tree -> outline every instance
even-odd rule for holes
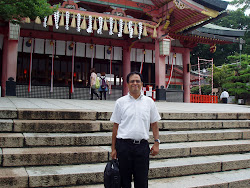
[[[228,91],[231,95],[235,95],[236,99],[241,98],[246,99],[244,100],[249,99],[250,95],[250,57],[247,55],[245,54],[240,57],[239,55],[235,56],[229,56],[228,59],[229,59],[231,64],[228,64],[227,66],[228,70],[227,68],[228,77],[226,79],[226,83],[223,84],[222,87],[227,89]],[[240,62],[240,58],[242,59]]]
[[[230,4],[235,5],[237,6],[235,7],[239,7],[242,6],[241,10],[242,9],[244,11],[250,8],[250,1],[248,0],[232,0],[234,1],[230,2]]]
[[[193,50],[191,56],[191,63],[193,64],[197,64],[197,57],[208,59],[209,59],[213,58],[216,66],[222,65],[225,63],[229,63],[229,59],[227,59],[227,57],[233,55],[238,52],[240,52],[239,45],[238,43],[235,43],[231,44],[225,44],[221,45],[217,44],[217,49],[215,53],[210,53],[209,48],[210,46],[207,44],[198,44]],[[246,16],[242,10],[238,9],[237,11],[230,11],[228,15],[214,22],[214,24],[221,26],[230,28],[235,29],[240,29],[249,30],[250,16]],[[248,30],[243,38],[244,41],[245,39],[245,44],[243,44],[243,48],[242,53],[249,54],[250,54],[250,33]]]
[[[213,80],[214,86],[212,87],[217,88],[218,88],[219,92],[219,93],[223,90],[222,85],[226,84],[227,82],[227,80],[226,80],[228,76],[232,76],[233,74],[234,73],[228,72],[227,64],[226,66],[225,64],[220,67],[218,67],[214,66],[213,71],[214,71],[213,76]]]
[[[17,20],[18,22],[22,20],[23,18],[28,17],[31,19],[35,19],[38,15],[40,18],[44,18],[44,17],[52,14],[55,10],[55,7],[53,10],[47,0],[0,0],[0,20],[6,21],[10,21]]]
[[[201,94],[204,95],[210,95],[212,93],[211,89],[211,85],[202,85],[201,88]],[[199,94],[199,86],[194,86],[196,87],[191,88],[191,94]]]

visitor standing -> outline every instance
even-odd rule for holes
[[[101,73],[100,82],[100,86],[98,90],[100,93],[100,100],[102,100],[102,95],[104,96],[104,100],[106,100],[106,94],[108,90],[109,84],[109,83],[106,77],[106,73],[104,72]]]
[[[112,159],[118,158],[121,181],[121,188],[131,188],[132,176],[134,177],[134,188],[148,188],[149,154],[156,156],[159,152],[159,146],[160,142],[159,137],[159,129],[157,123],[161,118],[154,102],[150,97],[145,96],[140,92],[143,85],[143,80],[142,75],[138,72],[132,72],[127,75],[127,81],[129,92],[127,95],[118,99],[115,104],[115,108],[110,120],[114,123],[112,137],[112,151],[111,155]],[[149,145],[148,141],[150,125],[152,130],[154,138],[154,144],[150,150]]]
[[[91,100],[93,100],[93,94],[95,94],[97,98],[98,100],[99,98],[99,97],[96,91],[96,81],[98,78],[97,79],[97,74],[95,72],[95,68],[93,68],[89,71],[91,72],[90,80],[91,94]]]
[[[221,94],[220,97],[220,101],[221,99],[223,103],[227,103],[228,102],[229,94],[226,90],[225,88],[224,90]]]

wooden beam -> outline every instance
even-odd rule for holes
[[[30,37],[34,38],[47,39],[51,40],[51,39],[55,40],[70,41],[86,43],[90,43],[102,45],[121,47],[127,46],[128,44],[132,43],[132,40],[122,40],[116,39],[104,38],[92,36],[87,36],[70,34],[60,33],[50,32],[46,31],[42,31],[26,29],[21,29],[20,34],[21,37]],[[134,45],[135,49],[136,48],[144,49],[144,45],[147,50],[154,50],[154,43],[149,43],[139,42]]]

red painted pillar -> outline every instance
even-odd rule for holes
[[[186,48],[183,53],[183,78],[184,94],[184,102],[189,103],[190,103],[190,65],[191,67],[190,62],[190,49]]]
[[[17,61],[18,45],[18,41],[16,40],[9,40],[7,35],[4,38],[3,49],[2,68],[2,96],[5,96],[6,92],[6,81],[11,77],[15,79],[12,81],[16,82]]]
[[[127,75],[131,72],[131,68],[130,53],[129,46],[127,45],[128,46],[124,46],[123,49],[123,95],[127,95],[128,91],[128,87],[126,79]]]
[[[159,30],[157,33],[158,33],[158,39],[156,39],[155,40],[155,82],[156,86],[159,86],[159,88],[163,85],[165,89],[166,85],[166,79],[165,77],[166,73],[165,56],[160,56],[159,41],[160,40],[157,40],[163,35],[162,31]]]

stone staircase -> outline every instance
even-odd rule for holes
[[[111,132],[113,124],[109,120],[111,112],[100,112],[76,110],[42,110],[21,109],[17,110],[0,110],[0,187],[85,187],[94,188],[103,187],[103,173],[106,163],[110,158]],[[159,123],[161,144],[159,156],[151,157],[149,175],[150,179],[149,188],[172,187],[178,188],[187,187],[221,187],[250,188],[250,113],[161,113],[162,119]],[[151,134],[150,143],[154,142]]]

